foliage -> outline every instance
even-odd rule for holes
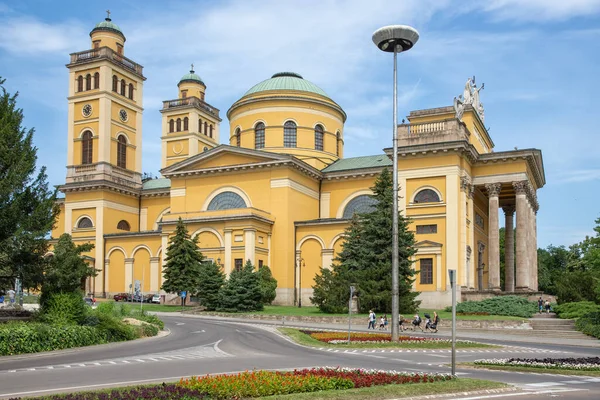
[[[478,360],[473,363],[477,365],[495,365],[519,367],[520,366],[548,369],[583,370],[590,371],[600,371],[600,357],[586,357],[582,358],[542,358],[544,359],[518,358],[492,359]]]
[[[228,281],[219,293],[219,303],[217,311],[234,312],[259,311],[263,309],[263,305],[261,301],[260,278],[258,272],[255,271],[252,264],[249,259],[244,266],[240,270],[235,270],[231,273]]]
[[[555,283],[558,304],[587,301],[593,301],[597,299],[594,289],[596,284],[597,284],[594,277],[595,273],[591,271],[585,271],[577,270],[575,271],[567,272],[560,274],[560,280]]]
[[[153,385],[134,387],[130,387],[115,389],[110,389],[101,391],[74,393],[76,394],[61,394],[45,396],[37,399],[50,400],[176,400],[187,400],[204,399],[206,395],[198,390],[187,388],[174,384],[167,384],[163,383],[162,385]]]
[[[260,280],[261,302],[264,305],[270,305],[274,301],[276,296],[277,280],[273,276],[271,271],[269,267],[265,265],[260,266],[258,272]]]
[[[225,274],[220,266],[212,262],[206,262],[201,264],[200,270],[199,285],[197,289],[197,295],[200,299],[200,304],[210,311],[214,310],[218,307],[219,293],[225,283],[226,279]]]
[[[466,301],[457,304],[456,311],[462,313],[466,313],[485,312],[491,315],[499,315],[514,316],[528,318],[532,317],[538,311],[537,303],[531,302],[524,298],[517,296],[499,296],[479,301]],[[448,311],[450,307],[446,307],[446,311]]]
[[[22,127],[23,111],[17,107],[16,102],[18,94],[12,95],[7,92],[3,85],[5,81],[0,76],[0,254],[0,287],[12,286],[15,278],[20,276],[23,280],[23,287],[38,288],[43,279],[44,256],[49,248],[47,234],[51,229],[58,213],[56,202],[56,192],[49,189],[47,179],[46,168],[42,166],[36,174],[37,149],[33,144],[34,129],[27,130]]]
[[[161,330],[164,329],[164,322],[159,318],[155,315],[151,314],[149,314],[145,311],[136,310],[132,311],[130,315],[134,318],[148,323],[154,325]],[[156,332],[154,335],[149,335],[152,336],[156,336]]]
[[[345,232],[345,240],[342,246],[342,250],[334,260],[331,274],[325,273],[325,268],[321,268],[321,277],[317,276],[313,288],[315,293],[310,300],[324,312],[339,312],[348,309],[350,283],[358,287],[360,313],[372,309],[384,314],[391,312],[392,292],[392,264],[392,226],[393,196],[392,174],[385,168],[371,189],[374,193],[373,198],[377,201],[370,213],[355,214]],[[399,285],[400,309],[410,314],[416,310],[419,302],[415,300],[418,293],[411,291],[415,273],[412,267],[411,257],[416,253],[414,233],[409,230],[409,220],[399,213],[398,217],[399,269]],[[328,289],[334,289],[331,293]]]
[[[600,312],[596,311],[587,314],[578,319],[575,324],[576,328],[583,333],[594,337],[600,340]]]
[[[88,243],[80,245],[75,245],[70,235],[65,233],[59,238],[57,243],[54,248],[54,256],[50,257],[46,270],[40,298],[40,305],[43,311],[51,296],[57,293],[77,293],[82,299],[81,287],[84,280],[88,277],[96,275],[96,271],[82,258],[81,254],[92,250],[95,245]]]
[[[86,305],[83,299],[83,294],[79,291],[73,291],[75,292],[59,293],[52,293],[47,299],[45,305],[40,314],[40,318],[43,322],[59,325],[73,325],[80,324],[84,320],[86,312]]]
[[[586,314],[593,312],[600,312],[600,306],[590,301],[583,301],[581,302],[565,303],[553,306],[553,309],[560,318],[569,319],[576,319],[582,317]]]
[[[162,289],[170,293],[179,293],[186,290],[189,294],[194,294],[198,287],[200,282],[201,264],[204,258],[198,247],[198,235],[191,238],[180,216],[175,230],[175,234],[170,240],[166,255],[166,263],[164,271],[164,279]]]

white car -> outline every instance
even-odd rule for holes
[[[151,303],[155,303],[160,304],[160,300],[161,296],[158,294],[156,294],[152,297],[151,302]]]

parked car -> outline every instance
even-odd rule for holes
[[[83,299],[87,305],[91,307],[95,306],[96,302],[96,299],[92,297],[84,297]]]
[[[142,300],[146,303],[150,303],[151,302],[154,295],[154,294],[151,293],[149,294],[144,295],[144,300]]]
[[[137,302],[139,302],[138,303],[142,301],[142,296],[138,294],[131,294],[133,295],[129,295],[129,297],[128,301]]]
[[[152,296],[151,303],[153,303],[160,304],[161,296],[158,294],[156,294]]]
[[[113,296],[113,298],[116,302],[121,301],[128,301],[129,295],[128,293],[118,293]]]

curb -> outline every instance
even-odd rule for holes
[[[508,388],[489,389],[476,391],[466,392],[459,392],[420,396],[406,397],[387,399],[388,400],[415,400],[438,399],[449,398],[457,396],[466,396],[470,397],[475,396],[491,394],[498,394],[516,392],[520,392],[521,390],[515,387],[506,387]]]

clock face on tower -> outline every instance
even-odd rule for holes
[[[87,118],[87,117],[91,116],[93,110],[91,105],[89,104],[85,104],[82,109],[83,116]]]
[[[126,122],[128,118],[128,115],[126,110],[122,109],[119,112],[119,116],[122,122]]]

